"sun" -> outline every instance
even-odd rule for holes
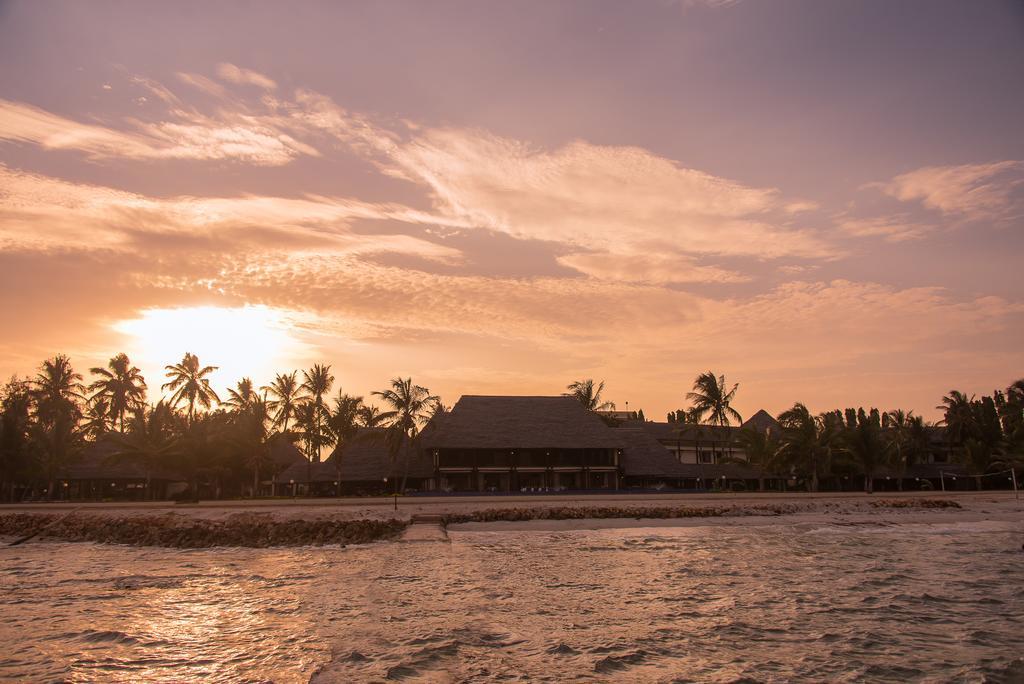
[[[164,366],[179,362],[186,352],[196,354],[202,364],[216,366],[217,370],[211,375],[211,383],[223,399],[224,390],[244,377],[250,377],[259,385],[270,381],[276,372],[289,371],[298,366],[306,354],[306,345],[295,336],[293,323],[286,312],[262,306],[247,306],[235,308],[203,306],[182,308],[145,309],[135,318],[119,321],[112,328],[126,336],[126,352],[143,371],[148,383],[150,401],[160,398],[160,385],[165,382]]]

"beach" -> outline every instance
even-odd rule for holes
[[[272,681],[285,683],[503,681],[733,682],[737,681],[1014,682],[1024,677],[1022,522],[1020,508],[1003,496],[956,497],[962,508],[920,509],[871,507],[869,502],[821,500],[813,505],[834,507],[777,515],[739,515],[668,519],[584,519],[450,524],[445,541],[307,546],[182,548],[69,542],[42,537],[0,552],[0,641],[10,646],[0,657],[0,678],[91,682]],[[308,515],[299,507],[272,507],[271,516]],[[251,515],[251,511],[224,509],[218,515]],[[117,522],[117,510],[95,514]],[[477,505],[462,501],[461,515]]]
[[[817,524],[883,525],[999,522],[1024,524],[1024,502],[1018,501],[1013,492],[837,493],[807,494],[750,494],[632,493],[571,495],[408,497],[365,499],[288,499],[201,502],[197,504],[151,503],[45,503],[0,506],[0,534],[11,540],[38,531],[39,538],[72,541],[94,541],[143,545],[198,547],[225,546],[294,546],[356,543],[397,539],[413,517],[434,516],[450,530],[470,531],[575,530],[639,527],[746,526]]]

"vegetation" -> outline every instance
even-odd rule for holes
[[[735,443],[742,455],[723,459],[747,464],[767,476],[779,478],[816,492],[824,479],[848,481],[852,476],[862,476],[864,490],[870,492],[880,472],[894,479],[900,489],[909,466],[935,460],[960,465],[975,479],[975,488],[983,488],[982,477],[1024,466],[1024,380],[1017,380],[1006,389],[978,399],[953,389],[942,400],[943,419],[933,426],[911,412],[900,409],[883,412],[876,408],[849,408],[815,414],[799,401],[778,416],[778,428],[773,431],[746,426],[738,432]],[[739,385],[728,387],[723,376],[707,372],[696,377],[692,391],[686,395],[692,407],[669,412],[668,422],[680,424],[680,435],[696,431],[698,425],[724,426],[741,417],[730,407]]]
[[[374,393],[380,408],[338,389],[332,397],[335,380],[329,364],[278,374],[270,384],[257,390],[251,378],[242,378],[222,402],[209,383],[215,366],[203,365],[196,355],[187,352],[179,363],[167,366],[166,400],[145,403],[146,381],[125,353],[114,356],[105,367],[92,368],[88,384],[63,354],[43,361],[33,378],[13,378],[0,389],[0,500],[31,497],[62,498],[61,476],[86,450],[95,446],[112,462],[129,463],[145,476],[147,497],[154,495],[150,482],[158,473],[172,471],[190,482],[188,496],[252,496],[260,494],[260,483],[274,476],[283,465],[273,455],[298,443],[311,468],[326,450],[346,445],[362,427],[381,428],[395,463],[401,458],[401,481],[393,483],[396,491],[404,491],[417,436],[430,420],[442,418],[448,409],[430,391],[407,378],[393,378],[388,388]],[[981,488],[986,478],[1024,464],[1024,379],[981,398],[950,390],[939,405],[944,418],[933,426],[909,411],[854,408],[816,413],[797,402],[770,426],[747,424],[732,433],[721,429],[742,421],[733,405],[739,386],[709,371],[698,376],[687,396],[691,406],[669,413],[668,421],[680,424],[679,434],[699,442],[706,429],[729,440],[727,453],[715,451],[716,461],[740,461],[784,486],[817,491],[822,487],[845,488],[861,479],[868,492],[880,477],[894,477],[899,484],[910,467],[935,461],[960,465]],[[570,383],[567,393],[591,411],[609,410],[615,405],[603,398],[604,383],[587,379]]]
[[[330,392],[335,379],[328,365],[317,364],[300,372],[278,373],[273,382],[257,391],[251,378],[241,378],[222,401],[209,383],[216,366],[204,366],[196,355],[187,352],[179,363],[166,366],[168,382],[161,386],[170,396],[153,404],[145,403],[146,381],[125,354],[118,354],[104,367],[91,368],[92,380],[87,386],[63,354],[44,361],[34,379],[12,379],[0,389],[0,501],[28,497],[63,498],[60,475],[92,446],[109,463],[132,464],[145,475],[145,498],[153,497],[152,479],[159,473],[173,472],[190,482],[186,498],[258,495],[261,481],[273,477],[283,464],[272,457],[275,451],[298,443],[309,464],[319,461],[324,450],[345,445],[361,427],[386,427],[395,455],[403,454],[407,470],[413,441],[427,419],[443,408],[439,399],[408,379],[394,379],[389,390],[376,393],[385,402],[386,412],[340,390],[331,401]]]
[[[574,381],[567,386],[568,392],[563,395],[577,399],[587,410],[594,411],[606,411],[615,409],[615,404],[610,401],[603,401],[604,382],[602,381],[595,386],[594,381],[590,379]]]
[[[440,403],[439,397],[431,395],[427,389],[414,384],[410,378],[396,378],[391,381],[391,388],[373,393],[380,398],[389,410],[380,414],[380,419],[387,424],[387,439],[393,459],[400,453],[404,455],[401,487],[394,491],[400,492],[405,490],[412,450],[414,441],[421,427],[426,424]]]
[[[728,426],[733,418],[738,424],[743,422],[742,416],[730,405],[739,387],[738,382],[728,390],[724,375],[715,376],[713,372],[708,371],[699,375],[694,382],[693,389],[686,397],[692,404],[689,414],[695,423],[706,421],[710,425]]]

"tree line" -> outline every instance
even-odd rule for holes
[[[104,439],[110,443],[112,459],[137,462],[149,475],[165,468],[188,476],[192,496],[198,495],[200,476],[213,485],[215,495],[238,495],[257,492],[261,478],[274,466],[270,453],[277,443],[299,444],[311,469],[325,449],[345,445],[362,428],[381,428],[393,458],[404,457],[406,469],[417,433],[433,416],[445,410],[439,398],[407,378],[394,378],[387,389],[371,393],[382,409],[340,389],[331,394],[335,381],[330,365],[316,364],[307,370],[278,373],[270,384],[257,388],[250,378],[242,378],[222,399],[210,384],[209,376],[218,368],[202,364],[197,356],[187,352],[180,362],[165,367],[166,381],[160,388],[170,396],[151,404],[146,401],[148,386],[142,373],[123,352],[110,359],[106,367],[91,368],[88,384],[64,354],[44,361],[33,378],[13,378],[0,389],[0,500],[12,500],[17,486],[55,498],[61,474],[88,446]]]
[[[871,491],[874,478],[882,468],[894,473],[900,487],[908,466],[932,461],[936,448],[944,451],[944,457],[963,466],[980,490],[983,475],[1024,466],[1024,378],[988,396],[976,397],[952,389],[936,408],[943,410],[943,418],[933,425],[908,410],[881,411],[876,408],[855,408],[837,409],[814,414],[800,401],[778,416],[779,429],[761,429],[751,426],[740,430],[735,437],[743,455],[733,458],[771,475],[802,480],[811,491],[817,491],[823,478],[863,476],[865,491]],[[739,385],[728,386],[724,377],[708,371],[699,375],[686,398],[692,406],[668,413],[667,420],[680,426],[681,435],[686,433],[686,425],[728,426],[743,419],[731,406]]]

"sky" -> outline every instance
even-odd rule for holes
[[[0,377],[32,375],[43,359],[64,352],[83,373],[123,350],[143,369],[155,400],[165,367],[190,351],[217,368],[213,385],[221,392],[245,375],[264,385],[278,372],[330,362],[339,389],[368,396],[397,376],[411,377],[452,405],[461,394],[558,394],[575,379],[604,380],[607,399],[656,419],[681,406],[696,374],[709,369],[740,385],[734,405],[745,417],[762,408],[776,414],[800,400],[816,411],[851,406],[910,409],[933,420],[941,397],[951,389],[986,394],[1024,376],[1024,3],[1005,1],[667,0],[612,2],[55,2],[0,2]]]

